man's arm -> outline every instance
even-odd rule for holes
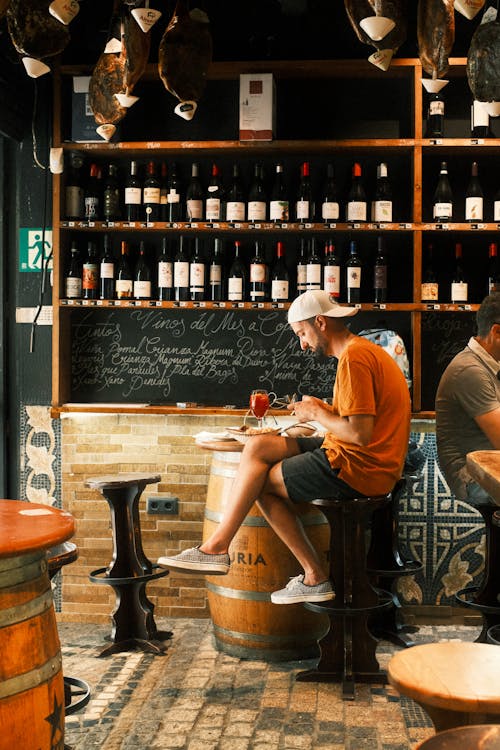
[[[354,415],[347,417],[341,417],[332,413],[330,407],[318,398],[310,396],[304,396],[302,401],[297,402],[289,407],[301,421],[316,421],[341,440],[361,446],[366,446],[371,442],[374,425],[374,415]]]
[[[475,417],[475,421],[479,427],[484,433],[490,441],[495,449],[500,449],[500,407],[484,414]]]

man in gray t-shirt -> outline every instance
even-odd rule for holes
[[[477,313],[478,335],[470,339],[467,345],[450,363],[441,377],[436,396],[436,428],[439,462],[451,489],[457,498],[476,504],[491,503],[489,496],[469,475],[466,466],[466,455],[469,451],[500,449],[500,292],[490,294],[484,299]]]

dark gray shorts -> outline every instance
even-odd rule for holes
[[[363,496],[363,495],[338,478],[339,470],[331,467],[326,456],[325,450],[321,448],[324,438],[310,437],[298,437],[297,440],[301,453],[295,456],[282,460],[282,472],[285,485],[290,499],[295,502],[303,502],[321,498],[335,497],[342,499],[346,499]]]

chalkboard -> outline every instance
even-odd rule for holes
[[[253,388],[263,388],[276,393],[278,397],[293,393],[331,397],[336,368],[336,359],[317,357],[301,350],[296,336],[286,322],[286,312],[282,310],[194,309],[80,309],[72,312],[72,367],[71,402],[126,402],[160,404],[173,404],[187,401],[209,406],[234,405],[243,409],[247,406],[249,393]]]
[[[454,356],[464,348],[471,336],[476,335],[476,315],[469,313],[431,313],[422,313],[422,410],[435,410],[435,395],[442,373]]]

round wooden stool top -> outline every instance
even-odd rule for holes
[[[65,541],[73,535],[75,530],[75,524],[73,516],[66,511],[45,505],[15,500],[0,499],[0,558],[13,557],[52,547]]]
[[[500,648],[492,644],[461,642],[444,642],[418,645],[394,655],[388,665],[388,681],[401,693],[424,705],[458,712],[500,714]]]
[[[416,750],[500,750],[500,724],[496,725],[487,725],[463,726],[441,732],[419,744]]]
[[[117,489],[125,487],[129,487],[139,483],[148,484],[160,482],[161,477],[159,474],[123,473],[87,478],[85,482],[86,486],[96,489]]]

